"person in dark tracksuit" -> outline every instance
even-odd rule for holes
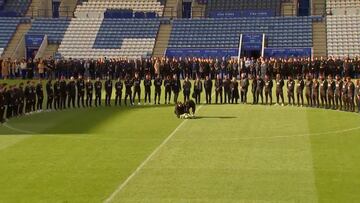
[[[216,95],[215,100],[216,104],[218,104],[218,100],[220,96],[220,104],[224,103],[223,102],[223,80],[221,79],[221,75],[219,75],[221,74],[217,75],[217,78],[215,82],[215,89]]]
[[[172,90],[174,95],[174,103],[176,104],[178,100],[178,96],[180,91],[181,91],[181,83],[179,79],[178,80],[177,75],[174,75],[173,78],[171,85]]]
[[[156,104],[160,105],[161,92],[162,82],[163,82],[159,74],[154,81],[155,90],[154,103],[154,104],[158,103]]]
[[[18,106],[19,104],[17,111],[18,109],[18,111],[17,115],[23,115],[24,113],[24,103],[25,105],[24,101],[25,97],[24,94],[23,83],[20,83],[18,89]]]
[[[66,109],[66,105],[67,93],[67,85],[65,80],[63,76],[62,75],[60,82],[60,96],[61,94],[60,101],[60,109]]]
[[[9,86],[9,87],[5,92],[4,97],[5,95],[5,103],[7,108],[6,109],[6,119],[10,119],[13,115],[13,95],[14,97],[13,90],[13,86]]]
[[[209,76],[206,76],[206,78],[204,82],[204,86],[206,98],[206,104],[211,104],[211,96],[213,83],[211,79],[210,80]]]
[[[257,77],[256,95],[256,104],[260,103],[259,102],[259,98],[261,98],[261,102],[263,105],[264,101],[263,96],[264,82],[262,78],[261,78],[259,74]]]
[[[30,96],[30,111],[34,112],[35,111],[36,101],[36,90],[34,82],[31,82],[29,94]]]
[[[327,81],[324,76],[320,76],[319,86],[320,90],[320,95],[321,105],[323,108],[327,108],[328,104],[327,99],[327,89],[328,85]]]
[[[252,85],[251,90],[253,97],[253,104],[256,104],[256,95],[257,83],[257,79],[255,76],[252,81]]]
[[[304,101],[303,92],[305,85],[305,83],[301,75],[299,75],[297,80],[296,87],[296,93],[297,101],[297,105],[302,107],[304,105]]]
[[[115,105],[116,107],[119,103],[119,106],[121,106],[122,100],[121,102],[122,98],[123,85],[123,81],[122,83],[121,78],[118,78],[117,82],[115,84]]]
[[[313,106],[312,91],[313,82],[310,75],[308,75],[306,76],[305,87],[305,94],[307,102],[307,107],[311,107]]]
[[[186,77],[183,83],[183,88],[184,104],[185,102],[190,100],[191,84],[191,82],[190,82],[188,77]]]
[[[72,105],[72,108],[75,108],[76,89],[76,83],[73,77],[71,77],[69,83],[67,85],[68,98],[68,102],[67,103],[69,109]]]
[[[141,80],[138,73],[135,73],[135,76],[133,80],[133,87],[134,91],[133,92],[133,97],[132,99],[135,104],[135,97],[137,94],[138,100],[138,105],[142,104],[140,103],[141,99],[140,101],[141,89]]]
[[[357,111],[359,114],[360,112],[360,79],[357,79],[355,89],[356,101],[358,110],[357,108]]]
[[[341,92],[342,94],[341,99],[342,97],[343,108],[342,106],[341,110],[346,111],[349,109],[348,102],[348,85],[346,79],[344,79],[342,84],[342,88]]]
[[[335,103],[336,109],[342,109],[342,90],[343,82],[338,74],[337,76],[336,74],[335,79]]]
[[[228,103],[230,104],[231,102],[231,91],[230,89],[231,81],[227,75],[225,75],[223,83],[224,98],[224,102],[225,104]]]
[[[200,104],[201,100],[201,96],[203,89],[203,85],[202,81],[201,81],[199,76],[197,76],[195,82],[194,80],[194,85],[193,94],[196,104]]]
[[[5,110],[5,95],[4,97],[5,85],[3,84],[1,85],[0,86],[0,122],[3,123],[5,122],[4,116]]]
[[[25,99],[25,114],[29,114],[31,110],[31,106],[30,91],[30,81],[27,81],[27,83],[25,87],[24,93]],[[5,95],[5,92],[4,93]]]
[[[327,108],[330,109],[330,108],[335,109],[335,82],[332,77],[331,75],[328,76],[327,89],[327,93],[326,91],[328,104]]]
[[[41,81],[40,80],[36,86],[37,103],[37,110],[40,111],[42,110],[44,97],[43,86]]]
[[[127,98],[129,98],[130,104],[128,104],[132,106],[133,104],[134,106],[132,98],[132,93],[133,81],[134,80],[130,79],[130,76],[126,76],[125,85],[125,97],[124,102],[126,106],[127,104]]]
[[[152,84],[151,77],[148,73],[145,77],[145,78],[144,82],[143,80],[145,93],[144,104],[146,104],[148,102],[149,105],[151,102],[151,88]]]
[[[355,86],[353,82],[351,81],[351,77],[347,77],[346,79],[348,84],[348,102],[349,110],[350,112],[354,112],[355,110],[355,104],[354,100],[355,92]]]
[[[315,78],[313,79],[312,90],[312,95],[313,107],[317,107],[318,108],[320,107],[319,94],[319,83],[317,79]]]
[[[105,106],[111,106],[111,100],[113,88],[113,85],[111,80],[109,76],[108,78],[105,82]]]
[[[46,109],[49,110],[53,109],[52,108],[52,106],[54,98],[54,91],[52,83],[52,82],[51,78],[46,84],[47,101]]]
[[[284,101],[283,88],[285,84],[283,79],[281,78],[280,74],[277,74],[276,77],[276,95],[277,103],[275,104],[280,105],[280,98],[282,102],[281,105],[284,106]]]
[[[231,97],[231,102],[233,105],[234,101],[237,105],[238,104],[239,94],[238,86],[238,82],[237,82],[235,77],[233,77],[233,78],[230,85]]]
[[[170,104],[171,97],[172,81],[170,76],[167,76],[167,77],[164,82],[165,92],[165,104]]]
[[[265,99],[266,105],[268,104],[272,105],[272,93],[273,83],[272,79],[270,79],[269,75],[265,75],[264,85],[265,93]],[[267,102],[270,101],[269,103]]]
[[[84,99],[85,95],[85,82],[81,75],[78,78],[76,85],[77,87],[77,105],[79,109],[80,107],[80,103],[84,109],[85,105]]]
[[[245,73],[242,73],[240,83],[241,99],[241,103],[246,104],[247,102],[247,96],[249,84],[249,81]]]
[[[102,81],[101,83],[99,76],[96,80],[95,84],[94,82],[95,94],[95,104],[96,108],[97,106],[101,106],[101,102],[102,88]]]
[[[93,93],[94,86],[93,85],[92,80],[91,82],[90,78],[88,78],[86,84],[85,83],[86,87],[86,95],[87,93],[86,102],[86,106],[88,107],[92,107]]]
[[[293,76],[289,76],[288,78],[287,85],[287,91],[288,101],[288,105],[295,105],[295,82],[292,77]]]
[[[60,109],[61,95],[61,89],[60,82],[59,78],[56,82],[55,80],[54,87],[54,109],[56,110]]]

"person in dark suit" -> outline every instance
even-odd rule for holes
[[[141,90],[141,80],[138,73],[135,73],[135,76],[133,80],[133,96],[132,100],[134,104],[135,102],[135,98],[136,94],[138,98],[138,105],[142,104],[140,103],[141,99],[140,100]]]
[[[133,81],[128,74],[126,77],[125,84],[124,82],[125,86],[125,95],[124,102],[126,106],[127,104],[127,98],[129,98],[130,103],[131,107],[133,104],[134,106],[132,98],[132,93]]]
[[[355,104],[354,100],[355,92],[355,86],[353,82],[351,81],[351,77],[347,77],[346,79],[347,81],[348,93],[347,91],[348,95],[348,111],[353,112],[355,111]]]
[[[277,74],[276,77],[276,92],[277,104],[278,106],[281,98],[282,103],[281,104],[283,107],[284,105],[284,101],[283,88],[285,84],[283,79],[281,78],[280,74]]]
[[[337,76],[336,74],[335,79],[335,103],[336,109],[342,109],[342,90],[343,82],[338,74]]]
[[[66,105],[67,93],[67,86],[64,76],[62,76],[60,80],[60,109],[66,109]]]
[[[241,96],[241,102],[244,104],[248,103],[247,102],[247,92],[248,94],[249,81],[245,73],[242,73],[241,76],[240,86]]]
[[[184,103],[189,100],[190,100],[191,84],[191,82],[190,82],[188,77],[186,77],[183,83],[183,89]]]
[[[203,90],[203,84],[199,76],[197,76],[195,81],[194,82],[194,89],[193,91],[195,99],[196,104],[200,104],[201,100],[200,102],[201,98],[201,94]]]
[[[237,82],[235,77],[234,77],[231,82],[230,86],[231,94],[231,99],[232,97],[231,101],[232,105],[235,101],[236,104],[238,104],[239,94],[238,86],[238,82]]]
[[[319,86],[320,90],[320,95],[321,105],[323,108],[327,108],[328,104],[327,101],[327,89],[328,85],[327,81],[323,75],[321,75],[320,78]]]
[[[101,106],[101,102],[102,88],[102,81],[101,83],[99,76],[96,80],[95,84],[94,82],[95,94],[95,104],[96,108],[97,106]]]
[[[209,76],[206,76],[206,78],[204,82],[204,86],[206,98],[206,104],[211,104],[211,96],[213,83]]]
[[[317,107],[318,108],[320,107],[319,94],[319,83],[317,79],[315,78],[313,79],[312,90],[312,95],[313,107]]]
[[[173,92],[174,96],[174,103],[177,103],[178,101],[178,97],[179,93],[181,90],[181,83],[176,74],[175,76],[174,74],[173,79],[171,84],[171,88]]]
[[[261,78],[259,74],[257,77],[256,95],[256,104],[260,103],[259,102],[259,98],[261,98],[261,102],[263,105],[264,101],[263,96],[264,82],[262,78]]]
[[[54,86],[54,106],[55,110],[56,110],[60,109],[61,97],[61,92],[60,79],[59,79],[55,81]]]
[[[37,110],[40,111],[42,110],[44,97],[43,86],[41,80],[40,80],[36,86],[36,90],[37,102]]]
[[[335,91],[335,82],[332,77],[331,75],[328,76],[327,89],[327,98],[328,104],[327,108],[330,109],[330,108],[335,109],[335,95],[334,97]]]
[[[224,102],[225,104],[228,103],[230,104],[231,102],[231,91],[230,89],[231,81],[227,75],[225,75],[223,83],[224,98]]]
[[[165,104],[170,104],[171,96],[172,84],[172,80],[170,76],[167,76],[164,82],[165,92]]]
[[[224,103],[223,102],[223,80],[221,79],[221,75],[217,75],[217,80],[216,78],[215,85],[216,96],[215,100],[217,105],[218,104],[218,100],[220,97],[220,104]]]
[[[145,80],[143,81],[144,85],[145,95],[144,104],[146,104],[147,100],[150,105],[151,101],[151,89],[152,83],[151,78],[149,74],[148,73],[145,77]]]
[[[75,104],[76,92],[76,84],[73,76],[72,78],[71,76],[70,80],[67,85],[68,99],[68,107],[69,109],[72,105],[72,108],[75,108]]]

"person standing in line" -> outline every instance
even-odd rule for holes
[[[84,109],[85,105],[84,99],[85,95],[85,82],[81,75],[79,75],[77,82],[77,105],[79,109],[80,107],[80,103]]]
[[[283,88],[285,84],[283,79],[281,78],[280,74],[277,74],[276,77],[276,95],[277,101],[276,105],[280,105],[280,98],[282,102],[281,105],[284,106],[284,101]]]
[[[119,106],[121,106],[122,100],[121,102],[122,98],[123,84],[123,82],[121,80],[120,76],[115,84],[115,105],[116,107],[119,103]]]
[[[213,83],[211,79],[210,80],[209,76],[206,76],[206,78],[204,82],[204,86],[206,98],[206,104],[211,104],[211,96]]]
[[[190,82],[188,77],[186,77],[183,83],[183,88],[184,104],[185,102],[190,100],[191,84],[191,82]]]
[[[327,98],[328,104],[327,108],[329,109],[332,108],[330,109],[335,109],[335,95],[334,97],[335,91],[335,82],[332,77],[331,75],[328,76],[327,89]]]
[[[101,106],[101,102],[102,88],[102,81],[101,83],[99,76],[96,80],[95,85],[94,83],[95,93],[95,105],[96,107]]]
[[[339,110],[340,109],[342,109],[342,90],[343,82],[338,74],[337,76],[336,74],[335,79],[335,106],[336,106],[335,108]]]
[[[154,104],[156,104],[156,101],[158,105],[160,105],[161,91],[162,84],[163,82],[160,76],[161,75],[157,75],[155,81],[154,79],[155,93],[154,100]]]
[[[295,82],[292,77],[291,74],[288,78],[287,85],[288,102],[288,105],[295,105],[295,95],[294,97],[295,91]]]
[[[113,88],[113,85],[111,80],[109,76],[108,78],[105,82],[105,106],[111,106],[111,100]]]
[[[53,106],[52,106],[54,98],[54,91],[52,83],[52,82],[51,78],[46,84],[47,101],[46,109],[48,110],[52,110]]]
[[[193,91],[194,97],[196,104],[200,104],[201,100],[201,94],[203,90],[203,85],[202,81],[201,81],[199,76],[197,76],[195,81],[194,82],[194,89]]]
[[[86,95],[87,93],[86,102],[86,107],[92,107],[93,91],[94,87],[92,82],[89,76],[87,79],[86,85],[85,83],[86,87]]]
[[[247,102],[247,98],[249,83],[249,81],[245,73],[242,73],[241,76],[240,86],[241,96],[241,103],[246,104]]]
[[[223,80],[222,80],[220,75],[217,75],[217,79],[216,79],[215,83],[216,99],[215,97],[216,101],[216,104],[218,104],[218,100],[220,97],[220,104],[224,103],[223,102]]]
[[[265,89],[265,97],[266,105],[268,104],[272,105],[272,94],[273,82],[270,78],[269,75],[265,75],[265,79],[264,83]],[[270,101],[270,103],[267,102]]]
[[[144,84],[145,95],[144,104],[148,103],[147,102],[147,100],[149,105],[151,102],[151,89],[152,83],[151,78],[149,74],[148,73],[145,77]]]
[[[174,96],[174,103],[176,104],[178,101],[178,97],[179,93],[181,90],[181,83],[180,81],[177,77],[177,75],[174,75],[173,78],[171,85],[171,88],[173,92]]]
[[[165,104],[170,104],[171,96],[172,84],[172,80],[170,76],[167,76],[164,82],[165,92]]]
[[[299,74],[296,86],[297,103],[297,104],[299,107],[303,107],[304,103],[303,91],[305,86],[305,83],[302,76],[300,75]]]

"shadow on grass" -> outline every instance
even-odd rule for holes
[[[196,116],[195,119],[234,119],[238,117],[230,116]]]

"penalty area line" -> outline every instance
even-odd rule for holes
[[[0,126],[3,126],[13,131],[26,134],[36,134],[36,133],[29,131],[24,130],[16,128],[12,126],[7,123],[5,123]]]
[[[118,186],[114,192],[103,202],[105,203],[109,203],[114,199],[117,194],[121,192],[126,185],[137,175],[152,158],[166,145],[169,141],[179,130],[188,120],[183,120],[185,121],[182,121],[168,137],[146,158],[135,170],[130,176],[128,176],[126,180]],[[198,109],[198,112],[203,106],[202,104]]]

